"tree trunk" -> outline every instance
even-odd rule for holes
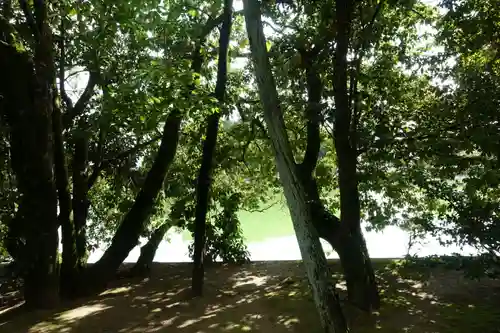
[[[62,130],[62,120],[58,98],[55,95],[54,101],[52,119],[53,124],[55,176],[59,202],[59,220],[62,230],[62,261],[60,271],[60,292],[62,297],[71,297],[74,293],[76,289],[78,272],[77,267],[75,230],[71,214],[72,208],[65,154]]]
[[[315,67],[316,51],[301,50],[302,65],[306,71],[306,77],[308,96],[308,105],[305,112],[307,120],[307,145],[303,161],[300,165],[300,171],[303,183],[308,193],[310,208],[313,215],[313,224],[320,237],[328,241],[339,256],[347,283],[349,299],[357,306],[367,311],[370,307],[376,308],[379,306],[379,301],[375,277],[366,247],[365,241],[360,229],[351,236],[349,232],[345,235],[340,232],[349,230],[341,227],[340,220],[325,208],[320,198],[316,181],[312,174],[316,166],[321,143],[320,132],[321,100],[323,85]]]
[[[73,173],[73,214],[76,242],[76,249],[77,265],[80,271],[86,266],[87,258],[88,257],[86,235],[86,224],[89,206],[88,193],[88,183],[86,167],[88,163],[88,144],[86,136],[82,136],[75,139],[74,148],[74,152],[72,169]]]
[[[137,262],[133,267],[130,272],[132,276],[141,276],[149,274],[156,252],[159,246],[165,235],[172,226],[172,225],[169,221],[164,223],[155,230],[150,237],[147,243],[141,247],[140,251],[140,255]]]
[[[131,209],[125,216],[113,238],[111,244],[105,252],[99,261],[89,268],[88,277],[93,279],[95,283],[91,287],[101,288],[105,286],[107,282],[113,278],[115,273],[129,253],[137,244],[140,234],[143,230],[151,212],[154,202],[158,194],[162,187],[164,179],[168,169],[174,158],[176,153],[179,136],[181,117],[179,110],[174,110],[169,115],[165,122],[161,144],[158,153],[141,189]]]
[[[338,296],[332,284],[330,271],[316,231],[312,223],[312,214],[306,193],[306,189],[300,177],[299,169],[294,160],[291,147],[289,143],[271,68],[266,48],[266,43],[263,30],[258,0],[244,0],[244,9],[246,25],[252,56],[253,64],[265,118],[275,155],[278,170],[290,211],[301,254],[312,290],[313,297],[325,332],[331,333],[348,332],[346,321],[343,315]]]
[[[369,256],[364,237],[360,228],[354,229],[354,231],[341,227],[341,221],[324,207],[318,194],[316,182],[313,178],[309,178],[310,183],[309,194],[311,209],[313,213],[313,224],[319,235],[319,237],[327,241],[338,254],[346,281],[349,301],[354,305],[363,310],[378,309],[380,305],[380,299],[373,267]]]
[[[360,226],[360,206],[357,173],[357,150],[355,141],[356,129],[352,124],[358,120],[353,119],[348,90],[347,58],[350,30],[354,5],[353,0],[336,0],[336,7],[337,31],[336,38],[334,88],[334,96],[336,108],[335,114],[334,141],[337,157],[340,198],[340,205],[341,217],[338,252],[344,259],[342,264],[351,289],[350,294],[352,302],[364,310],[368,310],[379,307],[379,297],[373,272]]]
[[[34,64],[25,53],[20,53],[13,47],[0,42],[0,68],[3,78],[0,83],[0,109],[9,124],[11,146],[12,166],[17,179],[18,188],[21,194],[17,217],[24,228],[25,245],[22,251],[23,260],[24,290],[25,301],[28,307],[39,308],[52,307],[58,303],[58,291],[56,271],[56,256],[58,244],[57,197],[53,173],[52,128],[52,67],[53,63],[50,31],[45,21],[46,15],[44,4],[37,4],[39,12],[39,40],[35,48]]]
[[[209,203],[209,193],[212,181],[213,157],[215,151],[220,118],[224,101],[227,78],[227,54],[229,43],[231,27],[232,5],[233,0],[225,0],[224,5],[224,17],[221,30],[220,31],[219,48],[218,69],[215,96],[219,103],[219,111],[210,115],[207,121],[206,136],[203,146],[203,151],[201,164],[198,175],[196,192],[197,196],[195,215],[194,245],[193,260],[192,291],[194,296],[201,296],[203,291],[204,273],[205,237],[206,219]]]
[[[365,311],[377,310],[380,306],[380,299],[374,272],[373,268],[362,232],[360,228],[353,232],[344,234],[340,234],[340,240],[339,244],[335,249],[339,256],[343,270],[347,285],[349,301],[357,307]]]

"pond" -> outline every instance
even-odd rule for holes
[[[247,242],[248,249],[252,260],[296,260],[301,258],[299,249],[287,207],[279,203],[262,212],[240,212],[239,216],[242,226],[244,236]],[[379,232],[363,230],[371,258],[398,258],[404,256],[407,252],[407,246],[409,237],[406,232],[397,227],[391,226]],[[188,254],[188,246],[192,240],[188,232],[181,232],[171,229],[158,248],[155,258],[156,262],[185,262],[190,261]],[[412,254],[423,256],[435,254],[440,255],[450,255],[454,253],[459,253],[463,255],[469,255],[477,253],[476,249],[469,247],[461,248],[457,246],[441,246],[437,240],[429,237],[412,249]],[[135,262],[141,253],[139,247],[135,247],[124,262]],[[321,241],[328,258],[339,258],[326,241]],[[94,262],[100,258],[104,249],[99,249],[90,255],[89,262]],[[142,239],[141,244],[145,243],[147,239]]]

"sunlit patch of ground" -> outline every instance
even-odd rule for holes
[[[31,332],[110,332],[175,332],[188,333],[265,332],[279,333],[284,332],[317,333],[322,332],[300,262],[262,262],[245,265],[240,267],[217,265],[207,269],[205,291],[203,298],[191,298],[189,289],[191,268],[189,264],[155,264],[151,278],[123,280],[116,281],[108,290],[92,298],[84,299],[62,305],[58,310],[19,314],[15,316],[0,315],[0,332],[12,333]],[[364,314],[344,304],[353,332],[467,333],[491,333],[500,332],[500,281],[491,280],[471,281],[463,278],[460,272],[444,270],[440,268],[413,270],[387,266],[388,261],[376,262],[384,304],[380,311],[371,315]],[[333,270],[339,272],[338,264],[332,264]],[[339,290],[344,293],[343,288],[339,282]]]

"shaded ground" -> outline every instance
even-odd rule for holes
[[[150,279],[121,280],[114,282],[112,287],[98,296],[64,305],[56,311],[44,311],[14,315],[10,312],[0,314],[0,332],[169,332],[192,333],[231,332],[288,332],[321,333],[317,315],[308,290],[301,264],[297,262],[258,262],[239,267],[217,265],[207,271],[206,291],[203,298],[191,299],[189,291],[191,268],[189,264],[156,264]],[[491,280],[471,281],[463,278],[461,272],[447,271],[441,268],[404,269],[385,260],[376,262],[384,303],[380,312],[369,316],[345,306],[353,332],[469,333],[473,332],[490,333],[500,332],[500,281]],[[338,264],[332,263],[333,268],[338,271]]]

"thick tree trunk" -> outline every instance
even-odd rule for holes
[[[174,110],[169,115],[165,122],[161,144],[159,150],[152,167],[148,173],[143,186],[129,212],[125,216],[113,238],[111,244],[105,252],[99,261],[89,268],[87,276],[95,282],[91,287],[101,288],[105,286],[107,282],[113,278],[117,270],[129,253],[137,244],[141,232],[142,232],[151,212],[155,200],[162,187],[166,173],[175,156],[179,137],[181,114],[178,110]]]
[[[299,169],[294,160],[291,147],[288,139],[269,60],[266,50],[266,43],[263,30],[258,0],[244,0],[244,8],[247,32],[249,37],[253,63],[261,100],[264,110],[264,115],[275,154],[279,174],[290,211],[299,246],[311,287],[314,300],[317,307],[324,330],[329,333],[347,332],[348,330],[338,297],[332,284],[330,271],[316,231],[312,223],[312,214],[306,193],[306,189],[300,177]]]
[[[140,255],[137,262],[133,267],[130,272],[132,276],[141,276],[149,274],[151,269],[152,264],[157,250],[159,246],[165,235],[172,226],[171,222],[169,221],[164,223],[156,229],[154,231],[150,237],[147,243],[141,247],[140,251]]]
[[[56,271],[57,235],[57,197],[53,174],[52,131],[52,94],[51,87],[52,45],[48,28],[45,22],[45,8],[39,8],[40,31],[33,64],[26,54],[20,53],[13,47],[0,43],[0,68],[3,78],[0,83],[0,109],[10,127],[12,165],[21,195],[17,217],[24,227],[23,233],[26,243],[22,251],[25,301],[28,307],[41,308],[54,306],[58,301],[58,291]]]
[[[320,198],[316,181],[312,174],[316,166],[321,142],[320,133],[321,97],[323,89],[323,85],[315,67],[315,53],[311,51],[301,50],[302,64],[306,71],[306,77],[308,96],[308,105],[305,113],[307,120],[307,145],[303,161],[300,166],[300,171],[303,183],[308,193],[309,202],[313,217],[313,224],[318,233],[320,238],[327,240],[339,256],[347,283],[349,299],[357,306],[365,310],[378,307],[379,301],[375,277],[366,247],[364,238],[359,227],[352,236],[348,228],[341,228],[340,220],[325,208]],[[345,232],[345,235],[340,232]]]
[[[71,214],[72,208],[65,154],[62,130],[62,120],[59,102],[55,97],[53,107],[53,113],[52,120],[53,124],[55,176],[59,202],[59,220],[62,230],[62,261],[60,271],[60,292],[62,297],[71,297],[74,293],[76,289],[78,272],[77,267],[75,230]]]
[[[192,291],[194,296],[201,296],[203,291],[204,273],[205,237],[206,219],[209,203],[209,193],[211,186],[214,154],[217,138],[220,118],[224,101],[227,78],[227,55],[231,30],[232,0],[225,0],[224,5],[224,17],[221,30],[220,31],[219,48],[218,69],[216,86],[214,94],[219,103],[219,111],[210,115],[207,121],[206,136],[203,146],[203,150],[202,159],[197,181],[196,197],[197,196],[195,215],[194,246],[193,259]]]
[[[357,173],[357,150],[355,140],[356,128],[352,126],[353,118],[347,87],[348,80],[347,69],[347,56],[349,44],[350,27],[354,4],[353,0],[336,0],[337,31],[336,38],[334,88],[335,92],[334,96],[336,108],[335,115],[334,141],[337,157],[340,197],[340,205],[341,217],[338,252],[340,257],[344,258],[342,265],[351,289],[349,293],[354,304],[365,310],[375,309],[379,307],[379,297],[373,272],[360,226],[360,206]]]
[[[354,232],[344,234],[340,234],[339,240],[339,244],[335,249],[339,256],[347,285],[349,302],[362,310],[367,311],[378,309],[380,305],[380,299],[374,272],[372,264],[367,250],[366,243],[361,230],[359,229]]]
[[[341,227],[341,221],[324,207],[319,195],[315,179],[312,176],[307,179],[307,175],[302,175],[305,177],[304,182],[308,192],[309,202],[313,216],[312,222],[320,237],[327,241],[338,254],[347,284],[348,296],[351,303],[363,310],[378,309],[380,305],[380,300],[374,272],[361,228],[351,229]]]

